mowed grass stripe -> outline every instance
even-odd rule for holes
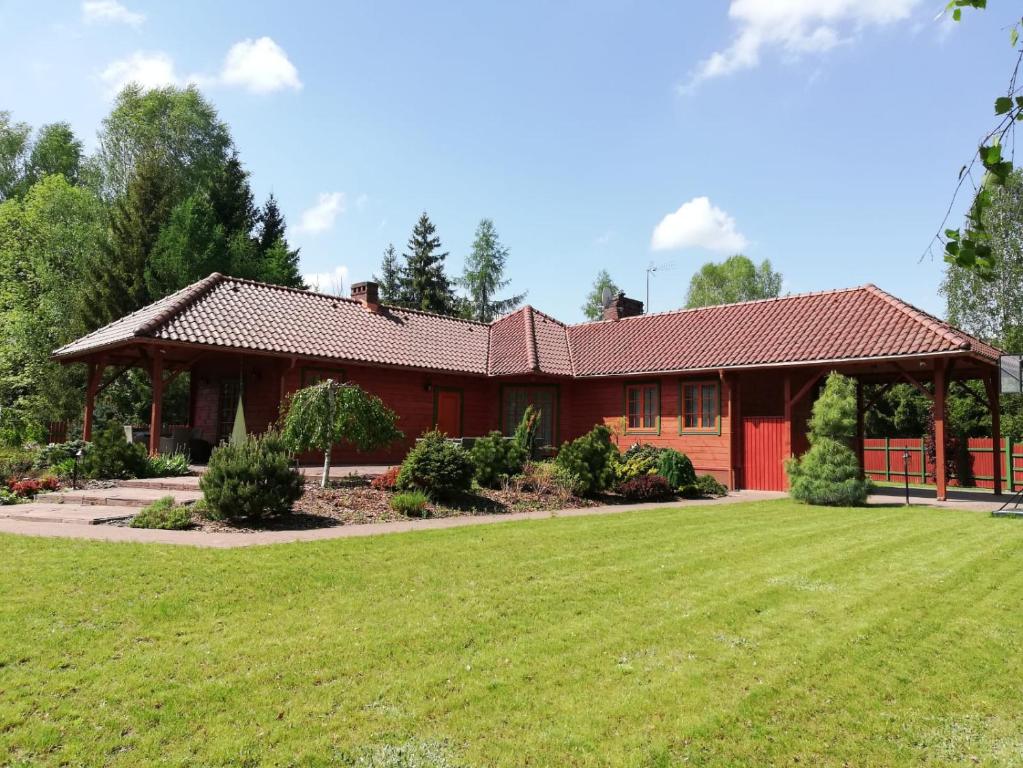
[[[0,589],[0,764],[232,764],[329,765],[337,750],[386,741],[444,738],[469,765],[623,765],[820,763],[952,765],[985,748],[1010,759],[1019,724],[1007,675],[1018,677],[1019,598],[1021,577],[1014,568],[1023,548],[1023,529],[979,515],[906,509],[823,510],[773,502],[539,521],[360,540],[221,552],[0,537]]]

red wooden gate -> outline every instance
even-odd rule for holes
[[[781,491],[786,489],[786,480],[784,470],[783,438],[785,423],[783,417],[744,417],[743,422],[743,489]]]

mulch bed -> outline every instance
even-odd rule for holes
[[[304,495],[297,501],[292,514],[269,520],[257,527],[196,518],[196,529],[211,532],[248,532],[256,530],[294,530],[413,520],[389,508],[389,502],[392,492],[376,489],[363,482],[339,481],[324,489],[316,483],[307,483]],[[428,505],[429,517],[443,517],[502,514],[531,511],[551,511],[560,509],[587,507],[610,503],[622,503],[621,497],[611,496],[595,499],[502,489],[483,489],[478,492],[443,502],[432,502]]]

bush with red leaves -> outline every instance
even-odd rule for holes
[[[8,484],[10,491],[16,495],[23,498],[32,498],[36,496],[43,487],[41,482],[35,479],[27,478],[20,480],[11,480]]]
[[[382,474],[373,478],[371,482],[372,487],[379,490],[392,491],[395,489],[400,468],[396,466],[388,469]]]
[[[641,502],[650,501],[659,501],[672,498],[673,494],[670,484],[665,478],[659,475],[644,474],[636,477],[621,484],[619,490],[622,496],[631,501]]]

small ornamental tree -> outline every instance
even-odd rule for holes
[[[820,397],[814,404],[811,418],[808,423],[811,447],[802,457],[789,459],[786,465],[792,497],[809,504],[840,506],[856,506],[864,504],[872,484],[862,476],[857,458],[849,443],[856,430],[856,400],[855,383],[850,379],[834,372],[829,375]]]
[[[572,479],[574,492],[580,495],[591,496],[599,494],[612,485],[615,477],[615,465],[619,461],[617,449],[611,439],[611,431],[605,424],[596,425],[589,433],[563,445],[556,459],[558,465],[564,469]]]
[[[343,384],[329,379],[294,392],[290,397],[283,422],[282,436],[296,451],[317,450],[324,453],[322,487],[326,486],[329,477],[332,445],[345,442],[362,452],[385,446],[404,437],[403,433],[396,427],[397,416],[377,397],[369,394],[355,384]]]

